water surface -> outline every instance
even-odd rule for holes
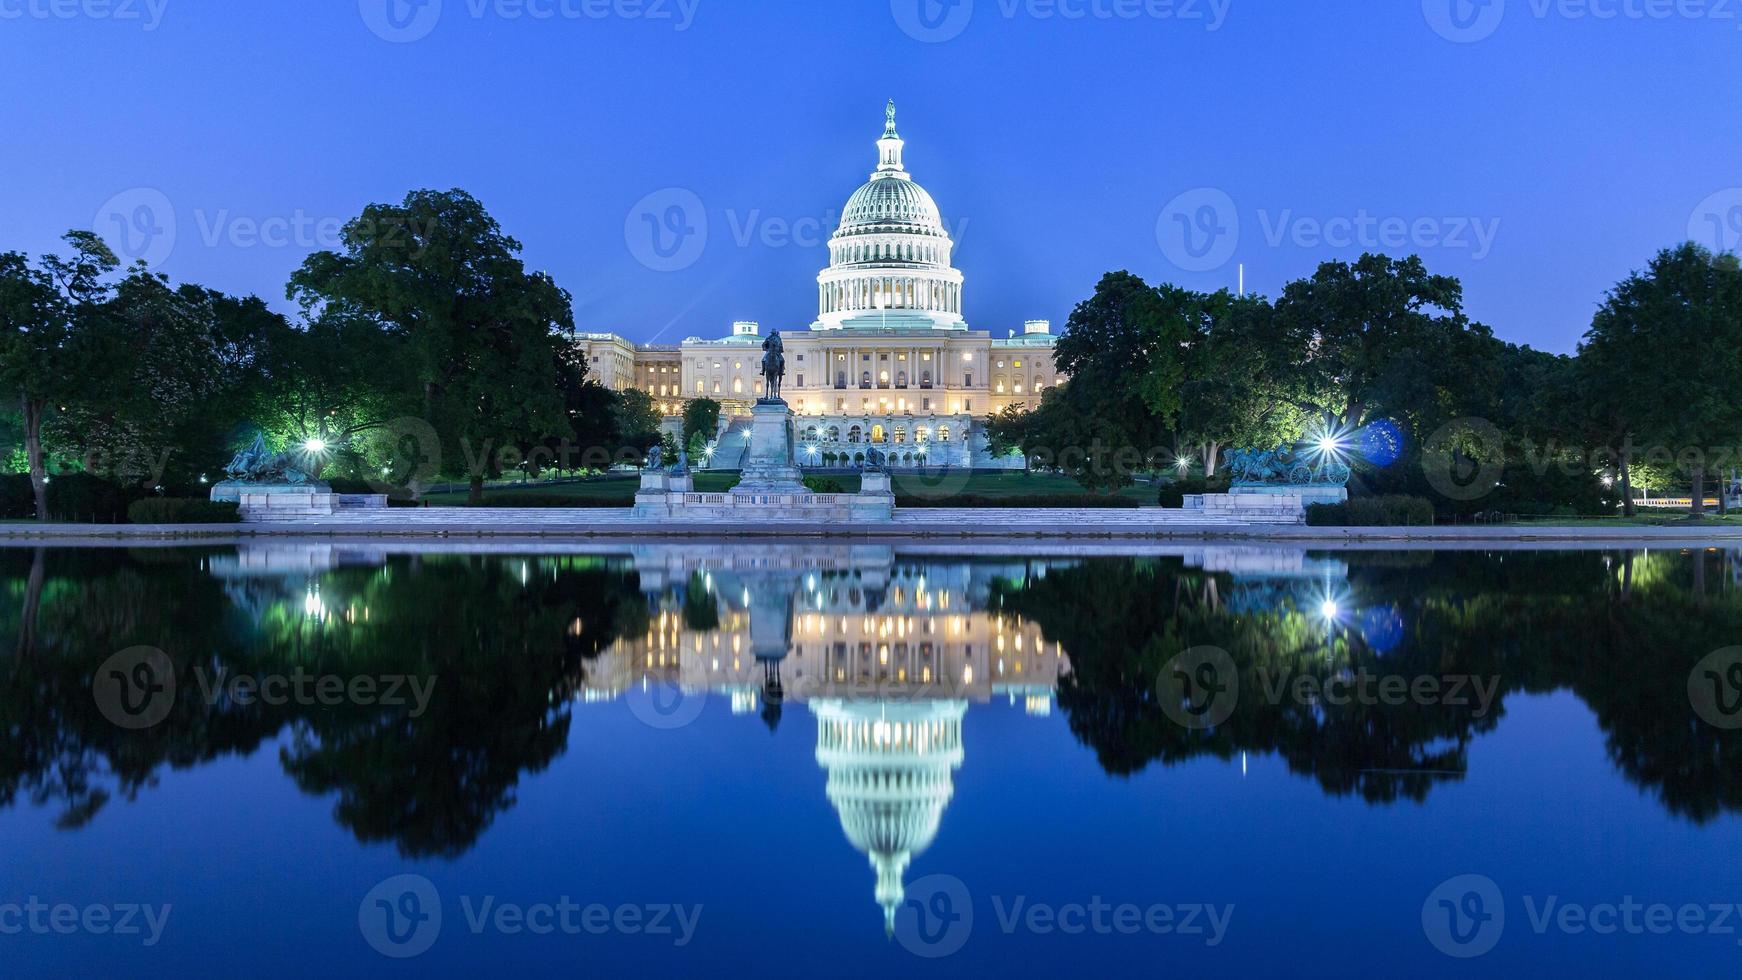
[[[8,974],[331,976],[525,974],[855,976],[1127,972],[1453,975],[1524,972],[1715,975],[1737,969],[1742,790],[1742,561],[1725,552],[1408,552],[1199,549],[1011,554],[922,548],[684,544],[572,549],[315,546],[0,551],[0,960]]]

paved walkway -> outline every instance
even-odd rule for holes
[[[1731,543],[1742,548],[1742,527],[1647,527],[1603,524],[1468,526],[1393,528],[1327,528],[1239,523],[1159,508],[1104,510],[971,509],[905,509],[889,522],[772,521],[753,523],[634,519],[626,509],[570,510],[426,508],[347,513],[307,521],[234,525],[0,525],[0,542],[14,543],[79,540],[197,539],[229,540],[284,537],[545,538],[585,539],[590,538],[834,538],[936,541],[1066,539],[1161,540],[1232,540],[1307,547],[1344,545],[1395,546],[1402,544],[1475,547],[1510,542],[1554,546],[1706,547]]]

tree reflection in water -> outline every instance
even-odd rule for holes
[[[1435,783],[1465,771],[1468,743],[1501,723],[1507,695],[1571,689],[1595,712],[1616,767],[1675,813],[1700,823],[1742,806],[1742,733],[1717,729],[1695,717],[1688,695],[1689,674],[1702,657],[1742,637],[1742,599],[1732,557],[1715,552],[1344,553],[1348,579],[1333,585],[1336,615],[1327,620],[1326,591],[1285,587],[1257,606],[1228,601],[1242,583],[1232,577],[1184,567],[1181,561],[1093,559],[996,596],[999,607],[1036,622],[1069,652],[1074,670],[1059,689],[1059,701],[1074,731],[1110,773],[1129,774],[1157,761],[1170,764],[1205,755],[1275,753],[1333,794],[1357,794],[1371,802],[1424,798]],[[1268,696],[1280,678],[1326,680],[1363,671],[1371,675],[1484,677],[1497,684],[1497,698],[1484,716],[1474,704],[1307,703]],[[1238,703],[1228,721],[1204,732],[1183,728],[1164,713],[1156,690],[1162,665],[1185,649],[1206,645],[1226,649],[1239,671]]]
[[[1105,770],[1118,776],[1202,757],[1273,753],[1331,793],[1382,803],[1419,799],[1466,769],[1469,743],[1502,723],[1508,696],[1570,689],[1595,712],[1615,767],[1677,814],[1699,822],[1742,807],[1742,735],[1700,723],[1687,700],[1688,673],[1703,656],[1742,637],[1742,606],[1730,557],[1719,553],[1229,553],[1199,550],[1170,557],[992,561],[903,555],[899,549],[814,548],[784,555],[744,547],[720,553],[646,546],[616,556],[409,554],[327,548],[0,550],[7,600],[0,607],[0,803],[53,806],[60,826],[77,828],[152,785],[162,773],[277,743],[282,767],[306,793],[335,796],[335,818],[363,841],[392,841],[406,856],[462,855],[514,800],[521,774],[543,770],[566,749],[576,700],[609,700],[650,681],[728,696],[741,713],[779,719],[778,702],[818,704],[1023,701],[1037,713],[1056,705]],[[436,679],[429,706],[250,704],[205,697],[201,677],[297,671],[348,678],[399,675]],[[90,695],[96,668],[116,650],[143,645],[165,650],[177,668],[176,700],[168,720],[144,732],[125,732],[104,719]],[[1266,694],[1303,676],[1319,683],[1364,671],[1379,675],[1496,677],[1493,705],[1314,703]],[[1199,645],[1225,649],[1240,673],[1241,696],[1226,722],[1195,732],[1170,721],[1156,689],[1165,662]]]

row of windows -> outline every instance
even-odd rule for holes
[[[904,426],[895,426],[887,429],[882,423],[870,426],[868,435],[865,427],[855,424],[845,428],[846,442],[856,444],[864,442],[907,444],[910,431]],[[804,429],[804,439],[808,442],[842,442],[843,427],[834,425],[825,427],[812,425]],[[916,444],[925,444],[933,441],[933,430],[927,426],[919,426],[913,430],[913,439]],[[946,443],[952,441],[952,428],[946,424],[937,428],[934,441]],[[964,440],[967,433],[962,432]]]
[[[941,247],[929,244],[917,245],[910,243],[881,243],[877,244],[849,246],[835,249],[832,261],[836,263],[874,261],[914,261],[934,263],[941,263],[945,261]]]

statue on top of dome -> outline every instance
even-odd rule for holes
[[[890,99],[887,104],[886,109],[886,126],[885,137],[891,137],[896,136],[896,116],[897,112],[894,100]]]

